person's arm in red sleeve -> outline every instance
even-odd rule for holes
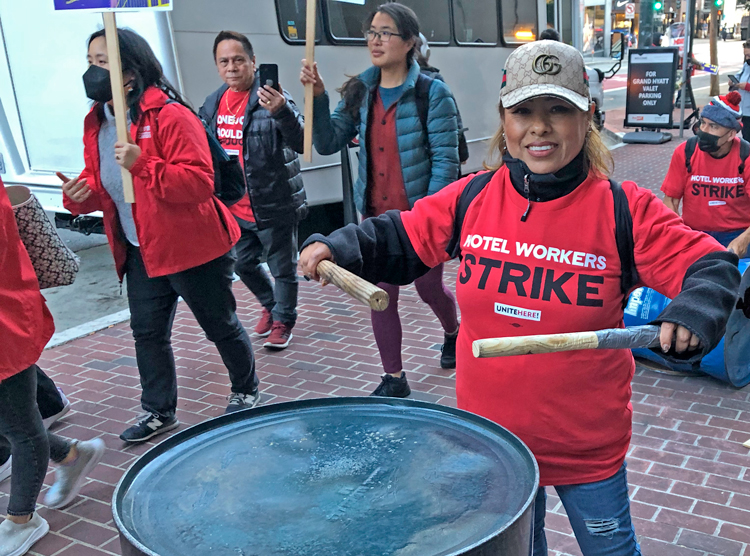
[[[80,202],[75,201],[63,192],[63,207],[75,216],[86,214],[103,210],[100,197],[95,188],[91,187],[94,182],[89,156],[84,152],[85,165],[84,169],[75,181],[79,183],[85,182],[89,188],[89,195],[84,201]],[[64,182],[69,181],[66,176],[58,172],[57,175]]]
[[[213,165],[204,127],[202,123],[186,108],[176,103],[167,105],[159,112],[157,136],[163,158],[142,153],[130,168],[132,175],[144,180],[157,197],[169,202],[194,204],[209,200],[214,194]]]
[[[664,194],[664,204],[676,214],[679,214],[679,206],[689,179],[685,162],[685,149],[684,144],[679,146],[673,154],[667,174],[661,187],[661,190]]]
[[[660,202],[650,191],[638,188],[631,181],[627,184],[633,223],[634,248],[636,267],[642,283],[674,299],[651,324],[667,322],[684,327],[700,339],[700,349],[678,354],[671,350],[667,357],[682,361],[697,361],[717,345],[724,333],[727,321],[735,303],[740,281],[740,275],[737,269],[738,257],[727,251],[711,237],[701,232],[694,231],[683,224],[681,219]]]
[[[327,237],[320,234],[314,234],[302,245],[302,250],[316,242],[324,243],[329,249],[336,264],[373,283],[384,282],[401,285],[409,284],[435,266],[451,258],[445,250],[452,236],[456,206],[462,190],[471,178],[467,177],[446,187],[437,193],[417,201],[410,211],[400,212],[393,209],[378,217],[365,219],[360,225],[351,224],[334,232]]]

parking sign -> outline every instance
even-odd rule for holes
[[[625,19],[631,20],[634,19],[635,13],[635,3],[627,3],[625,6]]]

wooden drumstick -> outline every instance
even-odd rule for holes
[[[321,278],[334,285],[352,297],[365,304],[375,311],[383,311],[388,307],[389,299],[387,292],[371,283],[340,267],[331,261],[327,260],[321,260],[317,266],[317,272]]]
[[[529,336],[509,337],[477,340],[473,342],[472,349],[474,357],[479,358],[535,354],[588,349],[629,349],[660,346],[659,337],[660,327],[653,325],[632,326],[624,329],[610,329],[595,331]]]

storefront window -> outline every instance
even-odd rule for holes
[[[604,56],[604,14],[605,10],[604,6],[589,6],[585,8],[583,32],[583,46],[582,50],[585,55],[595,55]]]
[[[528,0],[502,0],[502,9],[503,35],[505,43],[510,44],[520,44],[536,40],[537,34],[537,2]]]

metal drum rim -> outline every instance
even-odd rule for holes
[[[456,556],[484,545],[500,536],[526,513],[534,502],[538,491],[540,478],[539,467],[533,454],[518,436],[500,425],[482,416],[460,409],[424,401],[370,396],[366,397],[355,397],[321,398],[278,403],[215,417],[182,430],[144,452],[125,472],[118,482],[113,494],[111,503],[113,518],[118,531],[136,549],[149,556],[161,556],[144,545],[132,535],[121,519],[120,512],[120,500],[125,494],[127,487],[141,470],[153,460],[175,446],[183,443],[191,438],[219,427],[249,418],[248,413],[258,416],[298,409],[322,408],[327,406],[366,405],[385,405],[395,407],[411,407],[437,411],[471,422],[500,435],[507,436],[507,440],[524,456],[528,457],[533,465],[534,477],[534,486],[531,493],[519,510],[502,528],[468,546],[462,547],[460,553],[453,553],[448,556]]]

